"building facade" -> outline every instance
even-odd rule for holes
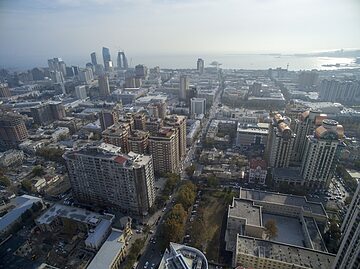
[[[19,114],[17,114],[10,112],[3,112],[2,110],[0,117],[0,147],[4,150],[8,149],[15,148],[21,143],[25,141],[28,137],[28,134],[23,117]]]
[[[344,133],[343,127],[333,120],[325,119],[322,125],[316,128],[314,135],[308,135],[302,161],[301,171],[302,177],[306,186],[317,188],[327,188],[334,173],[340,152],[343,145],[340,139],[343,137]]]
[[[149,152],[153,158],[154,167],[154,171],[159,174],[172,173],[178,173],[180,164],[179,147],[179,143],[177,135],[177,129],[169,127],[162,127],[156,135],[150,135],[148,140],[149,144]]]
[[[80,203],[89,203],[104,207],[110,206],[122,210],[122,211],[139,215],[147,215],[149,210],[154,203],[155,199],[154,173],[153,166],[152,157],[133,153],[125,154],[120,154],[120,148],[106,143],[96,147],[92,146],[86,147],[79,150],[66,152],[63,157],[66,161],[71,185],[74,196]]]

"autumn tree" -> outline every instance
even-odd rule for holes
[[[273,219],[269,219],[265,224],[265,231],[267,235],[270,238],[268,239],[272,239],[276,237],[277,235],[278,230],[277,228],[276,221]]]
[[[187,217],[187,213],[186,212],[181,204],[176,204],[168,214],[164,223],[163,231],[166,242],[181,242],[182,239],[184,235],[185,227],[185,222]]]
[[[181,204],[185,210],[188,210],[194,202],[196,197],[196,187],[192,182],[188,181],[187,181],[180,187],[177,198],[177,202]]]

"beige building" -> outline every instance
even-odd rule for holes
[[[80,202],[105,207],[114,207],[127,213],[131,213],[141,215],[147,215],[149,210],[154,203],[155,199],[154,173],[153,166],[152,157],[131,152],[127,154],[122,154],[120,148],[112,145],[103,143],[99,146],[89,146],[76,150],[66,152],[63,156],[66,161],[70,181],[74,197]]]
[[[160,174],[167,173],[178,173],[179,169],[180,160],[179,155],[179,142],[177,133],[177,129],[169,127],[162,127],[156,135],[150,135],[149,140],[149,152],[152,156],[154,165],[154,171]]]
[[[113,125],[112,125],[102,132],[103,141],[106,143],[114,145],[121,148],[122,153],[127,153],[131,150],[129,148],[129,143],[128,141],[130,129],[130,125],[126,123],[117,123]]]
[[[180,160],[183,160],[186,156],[186,116],[174,115],[170,115],[165,117],[164,125],[167,126],[177,129],[177,133],[179,142],[179,152]]]
[[[270,126],[268,143],[267,144],[267,151],[268,163],[270,167],[275,168],[284,167],[288,167],[290,162],[290,158],[292,154],[293,143],[295,138],[295,136],[289,126],[290,124],[289,119],[285,118],[280,114],[275,114],[273,118],[272,123]]]
[[[131,133],[128,139],[129,149],[131,151],[140,154],[144,154],[148,153],[148,148],[149,140],[148,142],[149,136],[149,132],[137,130],[136,130],[132,132]]]
[[[301,172],[304,183],[307,186],[315,188],[327,188],[334,173],[338,161],[339,151],[345,146],[341,140],[344,135],[344,129],[336,120],[324,119],[322,125],[316,128],[314,135],[307,136],[305,149],[302,161]]]

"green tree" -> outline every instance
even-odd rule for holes
[[[192,165],[188,166],[185,170],[185,171],[188,177],[192,177],[194,172],[195,172],[195,165]]]
[[[45,173],[44,168],[42,166],[38,165],[39,166],[35,166],[32,170],[32,172],[31,172],[33,177],[40,176],[44,175]]]
[[[209,176],[207,179],[207,183],[209,187],[214,188],[218,187],[219,183],[219,180],[213,175]]]
[[[48,160],[64,164],[65,162],[65,161],[62,157],[65,151],[63,149],[57,148],[53,148],[45,147],[38,150],[37,150],[36,154],[42,157],[46,160]]]
[[[267,235],[270,238],[268,239],[272,239],[276,237],[277,235],[278,230],[277,228],[276,221],[273,219],[269,219],[265,224],[265,229],[266,229],[265,231]]]
[[[25,191],[30,192],[34,191],[33,190],[33,187],[31,181],[27,179],[25,179],[21,182],[21,186]]]
[[[11,181],[5,176],[1,175],[0,178],[0,185],[7,187],[9,187],[11,185]]]
[[[344,203],[346,205],[350,205],[350,204],[352,200],[352,196],[349,196],[345,198]]]
[[[194,203],[196,196],[196,187],[192,182],[188,181],[187,181],[180,187],[177,198],[177,202],[181,204],[185,210],[189,210],[187,209]]]
[[[185,229],[185,222],[187,217],[187,213],[186,212],[181,204],[176,204],[168,214],[164,223],[163,232],[163,233],[165,240],[166,245],[170,242],[181,242],[182,239],[184,235]]]

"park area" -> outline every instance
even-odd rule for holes
[[[220,191],[203,190],[201,194],[197,198],[188,221],[188,228],[186,232],[189,245],[193,246],[204,252],[209,260],[218,263],[224,263],[224,257],[221,253],[223,242],[222,243],[223,238],[222,234],[226,226],[226,214],[228,206],[231,204],[232,199],[236,194],[230,190]]]

